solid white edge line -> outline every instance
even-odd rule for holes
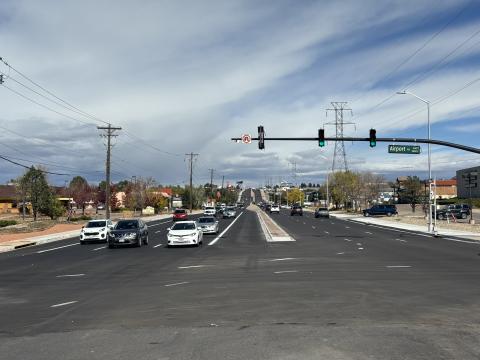
[[[273,259],[267,260],[271,262],[281,261],[294,260],[298,258],[279,258],[277,259]]]
[[[207,245],[209,246],[214,245],[230,228],[243,214],[245,212],[242,212],[226,227],[222,233],[221,233],[213,240]]]
[[[155,248],[162,246],[162,244],[159,244],[154,246],[152,247]]]
[[[290,273],[296,273],[299,271],[297,270],[287,270],[283,271],[277,271],[273,273],[275,274]]]
[[[176,267],[179,269],[183,269],[196,268],[200,268],[210,266],[208,265],[193,265],[191,266],[186,266]]]
[[[68,305],[73,304],[79,302],[77,301],[71,301],[67,302],[58,304],[56,304],[49,307],[54,308]]]
[[[79,243],[72,243],[74,244],[70,244],[58,247],[48,249],[39,251],[37,251],[37,254],[43,253],[56,250],[59,249],[60,249],[76,245],[79,245]]]
[[[390,266],[385,266],[388,268],[411,268],[411,266],[407,265],[394,265]]]
[[[57,275],[56,278],[71,277],[78,277],[86,275],[82,273],[80,274],[69,274],[61,275]]]
[[[102,247],[97,248],[91,250],[93,251],[97,251],[102,249],[106,249],[108,247],[106,246],[104,246]]]
[[[178,282],[180,283],[175,283],[163,285],[166,287],[176,286],[179,285],[187,284],[190,282]]]

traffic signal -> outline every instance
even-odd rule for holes
[[[318,137],[319,147],[321,147],[325,146],[325,132],[323,128],[322,128],[318,130]]]
[[[370,145],[370,147],[375,147],[376,145],[376,130],[374,129],[370,129],[369,139]]]
[[[260,150],[265,149],[264,142],[265,133],[264,132],[264,127],[262,126],[258,126],[258,147]]]

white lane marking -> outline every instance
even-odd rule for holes
[[[102,247],[96,248],[91,251],[97,251],[102,249],[106,249],[107,247],[108,246],[104,246]]]
[[[71,301],[67,302],[58,304],[56,304],[49,307],[54,308],[68,305],[73,304],[79,302],[77,301]]]
[[[274,274],[278,274],[289,273],[296,273],[299,271],[297,270],[286,270],[284,271],[278,271],[274,272]]]
[[[167,221],[159,223],[153,225],[149,225],[147,224],[148,227],[153,227],[164,224],[169,223],[173,222],[172,221],[171,219],[168,221]]]
[[[364,250],[364,248],[363,247],[359,247],[358,250]]]
[[[71,277],[80,277],[86,275],[82,273],[80,274],[69,274],[61,275],[57,275],[56,278]]]
[[[345,226],[346,230],[347,229],[351,228],[349,226]]]
[[[400,239],[396,238],[398,239],[394,239],[397,241],[404,242],[408,242],[406,240]]]
[[[163,230],[158,230],[160,231],[155,231],[155,234],[165,231]]]
[[[38,254],[47,252],[56,250],[72,246],[77,245],[79,245],[79,243],[72,243],[74,244],[70,244],[58,247],[48,249],[39,251],[37,251]]]
[[[154,246],[152,247],[155,248],[162,246],[162,244],[159,244]]]
[[[329,222],[333,225],[335,224],[333,222]]]
[[[394,265],[390,266],[385,266],[388,268],[409,268],[412,266],[406,265]]]
[[[442,238],[449,241],[451,241],[464,243],[473,244],[479,244],[479,242],[477,241],[469,241],[456,239],[450,238]]]
[[[350,242],[353,240],[346,238],[343,239],[346,241]]]
[[[337,255],[343,255],[345,253],[343,252],[338,252]]]
[[[178,282],[180,283],[175,283],[163,285],[166,287],[176,286],[190,283],[188,282]]]
[[[329,232],[328,231],[324,231],[324,233],[329,234]]]
[[[366,234],[372,235],[372,233],[368,231],[365,231]]]
[[[193,265],[191,266],[182,266],[177,268],[179,269],[183,269],[196,268],[200,268],[209,266],[211,265]]]
[[[357,246],[361,246],[363,244],[359,243],[356,243]]]
[[[304,225],[306,225],[306,222],[303,222]]]
[[[276,259],[271,259],[267,261],[273,262],[280,261],[295,260],[297,258],[280,258]]]
[[[242,212],[229,224],[225,230],[213,240],[208,244],[210,246],[215,244],[230,228],[243,214],[245,212]]]
[[[316,227],[314,226],[312,226],[312,229],[316,229]]]

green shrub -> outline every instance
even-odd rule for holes
[[[92,217],[84,215],[83,215],[79,217],[72,217],[71,216],[70,221],[87,221],[92,220]]]
[[[0,227],[4,227],[14,225],[18,224],[17,223],[17,221],[13,220],[0,220]]]

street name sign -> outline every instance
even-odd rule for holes
[[[420,146],[406,145],[389,145],[388,148],[388,152],[390,153],[409,154],[420,154],[421,152],[421,148]]]

